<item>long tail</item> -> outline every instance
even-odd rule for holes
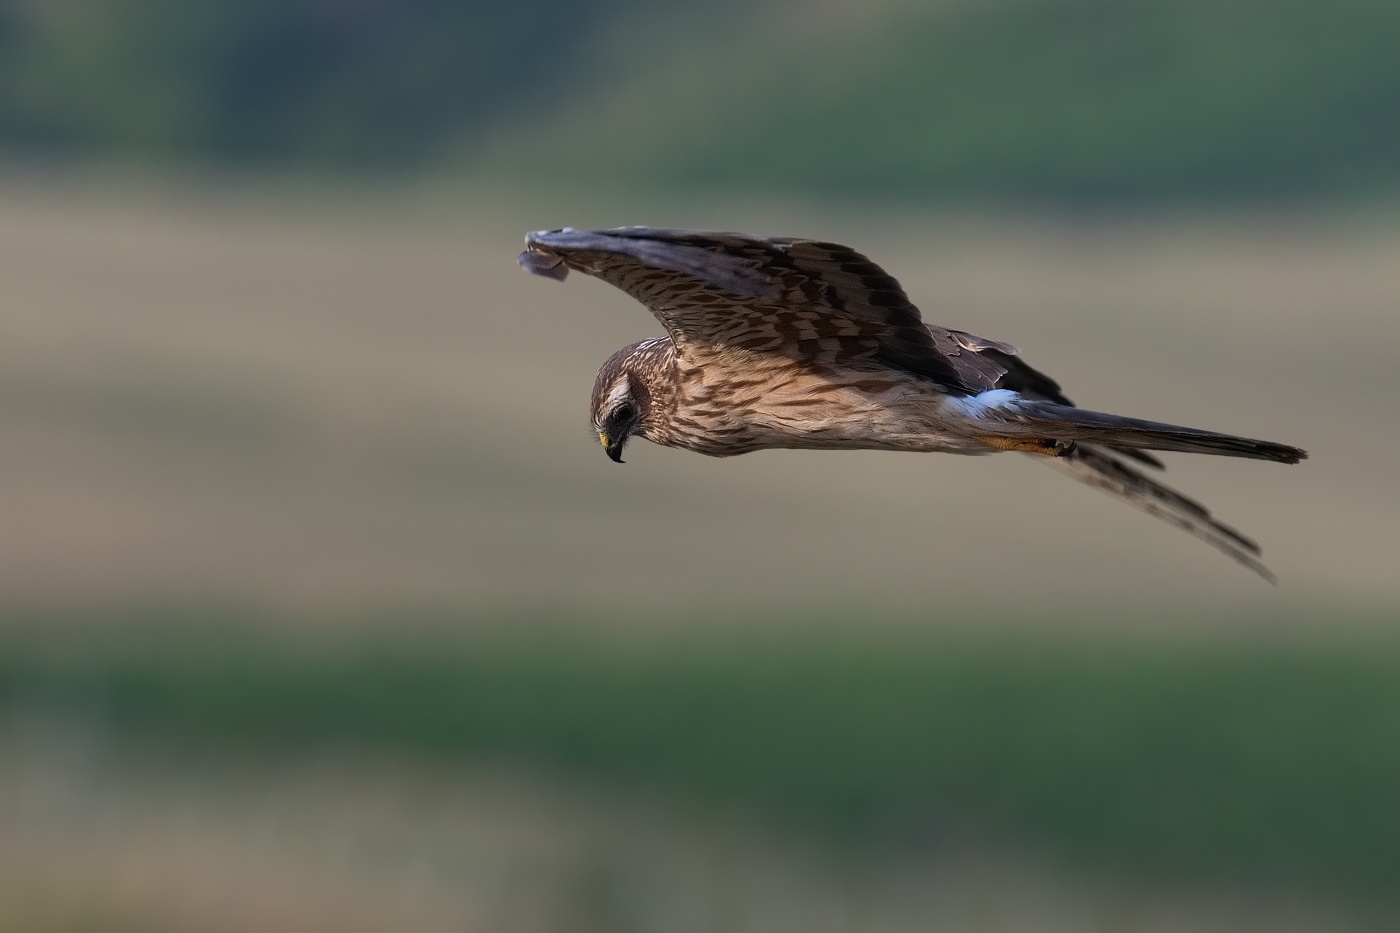
[[[1109,452],[1081,442],[1060,456],[1036,458],[1056,467],[1074,479],[1101,490],[1136,508],[1173,525],[1209,544],[1272,583],[1278,580],[1259,560],[1260,548],[1256,543],[1230,527],[1214,519],[1204,506],[1159,483],[1119,460]],[[1252,456],[1245,452],[1237,456]]]
[[[1114,415],[1046,402],[1024,400],[996,411],[997,433],[1012,437],[1041,438],[1058,442],[1082,442],[1098,444],[1114,448],[1184,452],[1257,459],[1292,464],[1307,458],[1306,451],[1288,445]]]
[[[992,447],[1051,455],[1041,458],[1079,481],[1102,490],[1206,542],[1269,581],[1277,580],[1259,560],[1259,545],[1232,528],[1216,521],[1205,507],[1146,476],[1119,458],[1127,457],[1157,466],[1142,450],[1175,451],[1296,463],[1308,457],[1302,449],[1277,443],[1125,417],[1011,395],[1003,396],[990,392],[963,404],[979,423],[991,430],[981,438]]]

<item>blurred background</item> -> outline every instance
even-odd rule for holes
[[[495,4],[431,0],[0,0],[0,928],[40,930],[1393,930],[1400,921],[1400,671],[1395,414],[1400,398],[1400,6],[1357,0],[995,0],[762,0],[671,6],[621,0]],[[600,282],[531,279],[513,263],[527,229],[643,224],[817,236],[855,245],[898,277],[929,319],[1018,344],[1082,405],[1298,444],[1313,454],[1301,467],[1171,455],[1168,480],[1259,540],[1282,583],[1273,588],[1186,536],[1023,459],[767,452],[723,462],[636,444],[622,469],[602,457],[587,423],[587,395],[600,360],[659,328],[642,308]]]

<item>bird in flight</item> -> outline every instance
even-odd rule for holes
[[[975,454],[1012,451],[1029,454],[1203,540],[1272,582],[1256,543],[1213,518],[1207,508],[1159,483],[1144,471],[1163,467],[1149,451],[1176,451],[1298,463],[1307,452],[1292,446],[1076,408],[1054,380],[1024,363],[1012,345],[925,322],[896,279],[850,247],[812,239],[758,237],[745,234],[627,227],[599,231],[553,230],[529,233],[517,262],[529,272],[561,280],[573,269],[617,286],[651,310],[668,334],[622,347],[601,366],[591,394],[591,422],[607,455],[618,463],[631,436],[720,458],[770,448],[868,449]]]

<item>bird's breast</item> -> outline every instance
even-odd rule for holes
[[[736,367],[709,365],[681,370],[675,404],[668,419],[654,431],[657,442],[715,456],[728,456],[768,448],[847,449],[948,449],[940,423],[946,395],[936,384],[909,374],[886,370],[822,370],[777,357]]]

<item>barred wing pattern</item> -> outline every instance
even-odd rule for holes
[[[600,231],[543,231],[530,234],[519,263],[529,271],[562,279],[570,268],[605,280],[638,300],[657,317],[682,353],[717,347],[733,347],[852,367],[863,365],[903,370],[932,380],[961,395],[980,388],[966,382],[936,344],[934,336],[895,279],[856,250],[838,244],[794,238],[760,238],[734,233],[703,233],[631,227]]]

